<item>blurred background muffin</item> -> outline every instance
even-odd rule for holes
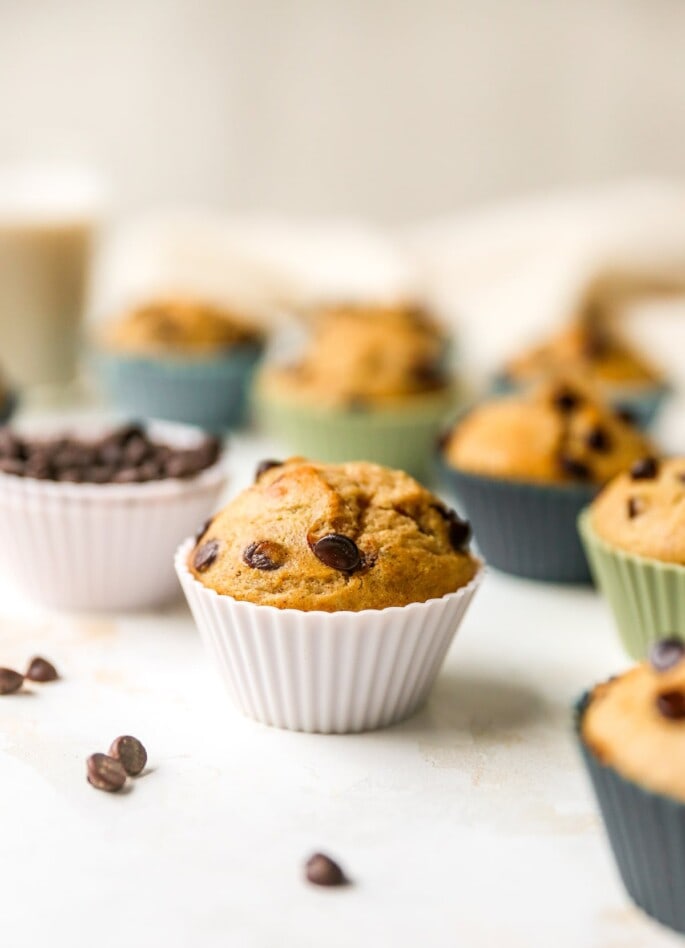
[[[217,431],[239,426],[245,421],[248,391],[253,371],[263,349],[264,339],[262,331],[242,316],[210,302],[186,298],[169,298],[150,301],[133,309],[104,327],[97,344],[97,363],[102,383],[115,405],[123,412],[136,417],[165,419],[194,424]]]
[[[477,541],[487,561],[503,570],[532,578],[559,581],[586,581],[590,575],[576,531],[576,517],[607,480],[655,449],[646,436],[606,405],[591,387],[573,377],[547,381],[523,392],[492,398],[467,413],[447,436],[442,452],[446,479],[460,500],[472,522]]]
[[[433,444],[444,418],[456,401],[458,388],[449,367],[450,341],[445,331],[427,312],[413,303],[383,304],[353,304],[323,307],[312,316],[312,333],[299,357],[286,363],[274,362],[263,367],[257,383],[257,404],[266,429],[292,452],[322,460],[336,461],[365,459],[404,469],[419,477],[425,474],[432,455]]]

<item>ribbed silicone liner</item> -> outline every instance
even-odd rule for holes
[[[174,596],[177,586],[171,561],[180,538],[197,529],[215,507],[227,478],[223,461],[192,479],[121,485],[78,484],[37,480],[0,473],[0,568],[28,598],[47,606],[78,611],[122,610],[154,606]],[[200,436],[196,429],[165,425],[163,431],[181,433],[185,443]]]
[[[669,635],[677,635],[685,639],[685,567],[634,555],[609,545],[596,534],[590,523],[590,510],[582,511],[578,521],[578,529],[584,543],[596,583],[611,607],[623,646],[631,657],[638,659],[645,658],[652,643]]]
[[[256,364],[261,354],[260,348],[243,346],[221,357],[195,360],[157,359],[116,354],[100,353],[95,356],[95,366],[105,389],[116,406],[124,413],[135,417],[164,419],[198,426],[215,432],[240,427],[246,420],[249,389]]]
[[[176,553],[175,566],[195,620],[209,652],[216,663],[234,704],[246,715],[267,724],[296,731],[331,733],[359,732],[387,726],[412,714],[426,699],[456,633],[482,578],[482,569],[467,587],[438,599],[388,609],[333,613],[272,608],[219,595],[196,580],[186,565],[193,541],[188,539]]]
[[[576,707],[576,731],[583,759],[588,770],[619,872],[630,897],[638,906],[655,919],[685,935],[685,805],[677,800],[651,792],[623,777],[613,768],[603,765],[583,740],[580,732],[581,722],[590,697],[586,693]]]
[[[586,583],[590,581],[590,571],[577,532],[576,523],[579,512],[590,502],[598,490],[596,486],[580,484],[549,485],[492,478],[460,471],[443,464],[441,472],[444,480],[457,496],[462,512],[470,519],[478,546],[488,564],[509,573],[535,580],[564,583]]]

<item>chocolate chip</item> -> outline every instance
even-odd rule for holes
[[[142,463],[149,456],[150,448],[149,443],[145,437],[137,435],[129,439],[123,450],[123,459],[125,463],[131,466],[136,466]]]
[[[685,718],[685,693],[679,690],[674,689],[669,691],[663,692],[657,696],[657,706],[659,711],[663,717],[673,720],[680,720]]]
[[[272,468],[282,466],[282,462],[271,459],[265,459],[258,463],[255,473],[255,483],[265,473]]]
[[[47,660],[39,656],[35,656],[30,662],[25,675],[26,679],[30,680],[34,682],[45,683],[59,679],[59,675],[54,665]]]
[[[586,441],[589,448],[599,453],[606,453],[611,450],[612,444],[612,440],[610,435],[606,429],[601,425],[597,425],[587,434]]]
[[[627,502],[627,511],[629,519],[633,519],[644,512],[644,502],[641,498],[635,497],[630,497]]]
[[[566,455],[559,456],[559,462],[563,472],[575,480],[583,481],[587,481],[591,479],[591,471],[589,466],[583,462]]]
[[[286,557],[286,552],[282,546],[274,541],[264,540],[251,543],[246,547],[242,554],[242,558],[245,563],[252,568],[267,571],[271,571],[279,569],[285,561]]]
[[[109,792],[115,792],[121,790],[126,782],[127,774],[121,762],[113,757],[100,753],[95,753],[87,759],[87,780],[94,788]]]
[[[326,855],[322,853],[314,853],[307,861],[305,865],[305,873],[307,881],[315,885],[331,887],[344,885],[348,882],[342,869],[336,862]]]
[[[0,695],[7,695],[17,692],[23,684],[24,678],[20,673],[8,668],[0,668]]]
[[[212,565],[218,556],[219,548],[219,542],[216,540],[209,540],[196,550],[193,559],[194,568],[199,572],[204,572]]]
[[[582,399],[578,394],[567,388],[562,388],[553,397],[553,404],[559,411],[565,414],[572,412],[582,403]]]
[[[147,761],[147,753],[145,748],[141,742],[136,738],[126,734],[115,739],[109,750],[109,755],[119,761],[123,767],[127,775],[132,776],[138,776],[145,768]]]
[[[685,643],[681,640],[675,637],[668,637],[654,643],[649,650],[649,660],[653,668],[659,672],[665,672],[680,662],[685,655]]]
[[[659,464],[656,458],[652,457],[645,457],[634,462],[630,469],[630,475],[633,480],[640,480],[653,479],[657,477],[659,469]]]
[[[472,530],[469,522],[458,518],[455,514],[455,519],[450,522],[449,527],[449,536],[450,542],[454,550],[458,552],[467,552],[472,535]]]
[[[625,423],[635,428],[637,421],[637,417],[634,411],[627,407],[623,407],[619,406],[614,413],[616,417]]]
[[[362,556],[355,542],[348,537],[341,534],[331,533],[321,538],[312,545],[312,553],[326,566],[344,572],[353,572],[362,565]]]

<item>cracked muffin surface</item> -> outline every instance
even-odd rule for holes
[[[183,298],[170,298],[150,301],[134,308],[118,319],[114,320],[105,328],[104,341],[110,348],[121,351],[161,356],[179,354],[202,356],[214,354],[237,346],[250,344],[257,345],[262,342],[261,331],[241,316],[225,308],[208,302]]]
[[[481,565],[468,549],[470,526],[407,474],[365,462],[322,464],[296,458],[269,466],[259,472],[254,485],[237,496],[206,526],[189,556],[188,565],[195,578],[218,593],[259,604],[309,611],[327,611],[379,609],[439,598],[468,584]]]
[[[651,457],[646,457],[608,484],[592,504],[590,518],[591,525],[598,536],[610,545],[636,555],[667,562],[685,565],[685,458],[673,458],[660,461]]]
[[[450,381],[444,365],[448,347],[447,336],[425,311],[414,305],[359,305],[326,307],[317,315],[312,336],[302,356],[291,364],[265,366],[260,381],[262,391],[271,397],[335,408],[361,410],[401,405],[408,401],[444,397],[450,390]]]
[[[591,388],[573,377],[543,383],[533,390],[492,399],[478,406],[462,418],[448,437],[443,450],[446,462],[456,469],[486,476],[551,483],[591,483],[602,484],[640,458],[653,452],[653,446],[645,436],[600,400]]]

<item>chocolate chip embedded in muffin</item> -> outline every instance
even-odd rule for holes
[[[214,563],[217,558],[219,551],[219,542],[216,540],[210,540],[198,548],[195,552],[193,559],[194,568],[199,572],[204,572]]]
[[[634,462],[630,468],[630,474],[633,480],[646,480],[656,478],[659,471],[659,465],[657,459],[651,456],[642,458]]]
[[[589,431],[586,440],[588,447],[592,450],[602,453],[606,453],[611,450],[612,442],[611,437],[607,430],[604,426],[597,424]]]
[[[661,693],[657,696],[656,703],[659,711],[663,717],[672,720],[681,720],[685,718],[685,693],[680,690],[673,689]]]
[[[213,520],[210,542],[203,537],[189,555],[188,564],[196,579],[219,594],[279,608],[328,611],[378,609],[438,598],[469,583],[479,569],[479,563],[467,550],[469,527],[456,514],[445,511],[439,499],[406,474],[361,461],[335,465],[293,459],[263,473],[256,483],[231,501]],[[206,556],[206,542],[222,544],[220,556]]]

